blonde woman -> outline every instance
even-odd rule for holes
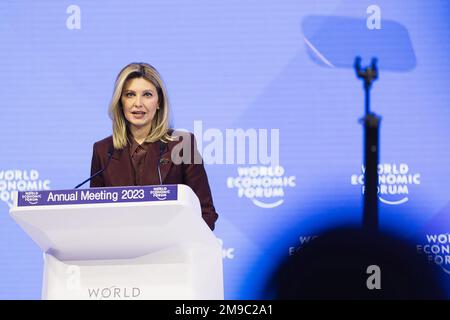
[[[157,70],[147,63],[131,63],[123,68],[117,77],[111,103],[109,107],[109,114],[113,123],[113,135],[94,143],[91,170],[91,174],[101,171],[101,174],[96,175],[91,181],[90,187],[130,186],[141,185],[174,184],[184,184],[190,186],[200,200],[203,219],[213,231],[218,216],[215,210],[207,176],[192,134],[179,134],[175,135],[173,130],[169,128],[169,107],[167,93],[162,80]],[[187,143],[189,148],[179,148],[181,143]],[[175,159],[173,153],[182,156]],[[182,152],[173,152],[178,149]]]

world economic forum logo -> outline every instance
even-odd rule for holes
[[[425,237],[425,241],[424,241],[416,246],[418,254],[423,254],[427,256],[429,262],[433,262],[442,268],[442,269],[446,274],[450,275],[450,252],[449,248],[450,242],[450,233],[442,233],[436,234],[426,234]]]
[[[384,163],[378,165],[378,194],[380,202],[390,205],[398,205],[409,202],[410,188],[415,186],[420,185],[421,179],[420,173],[414,172],[411,171],[409,166],[405,163],[395,164]],[[365,167],[362,166],[361,174],[353,174],[351,177],[351,185],[360,185],[362,189],[362,193],[364,194],[364,179]]]
[[[282,166],[278,166],[274,167],[270,166],[252,166],[250,167],[238,167],[238,176],[234,177],[228,177],[227,182],[227,187],[230,189],[237,188],[237,194],[239,198],[246,198],[252,201],[253,205],[263,208],[274,208],[279,206],[284,202],[285,190],[296,187],[296,177],[286,175],[285,170]]]
[[[32,205],[36,205],[41,197],[41,195],[39,192],[35,191],[28,191],[23,194],[22,195],[22,199]]]
[[[0,170],[0,198],[3,202],[7,203],[9,207],[13,207],[13,193],[16,191],[33,191],[50,190],[50,180],[41,178],[39,171],[32,169],[8,169],[6,170]],[[27,193],[23,195],[24,199],[31,204],[36,204],[40,195],[36,192]]]
[[[153,190],[150,191],[150,195],[153,197],[158,199],[159,200],[166,200],[171,191],[166,187],[154,187]]]

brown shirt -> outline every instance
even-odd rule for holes
[[[145,168],[144,164],[148,153],[148,143],[138,144],[133,138],[131,139],[132,143],[129,147],[129,155],[133,166],[134,172],[134,185],[143,185],[142,177],[144,176]]]

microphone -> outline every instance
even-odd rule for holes
[[[157,166],[159,178],[160,185],[164,184],[162,182],[160,166],[163,161],[163,159],[161,159],[162,155],[164,152],[166,148],[166,143],[160,140],[159,143],[160,143],[159,145],[160,149],[158,162],[157,161]]]
[[[112,157],[113,151],[113,146],[111,146],[108,151],[108,159],[106,164],[104,168],[95,173],[87,179],[82,182],[73,188],[76,189],[80,187],[86,183],[99,175],[104,172],[107,168],[109,164]]]

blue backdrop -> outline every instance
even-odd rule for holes
[[[374,85],[372,96],[373,110],[382,116],[380,166],[380,226],[386,230],[395,230],[416,242],[418,252],[440,266],[450,291],[449,215],[450,211],[450,125],[448,74],[450,70],[450,2],[446,0],[394,2],[386,0],[268,1],[180,1],[119,0],[115,1],[28,1],[0,2],[0,120],[2,132],[0,139],[0,298],[40,299],[42,275],[42,252],[9,217],[12,190],[71,188],[89,175],[92,143],[111,134],[111,122],[106,113],[116,75],[123,66],[134,61],[148,62],[159,70],[167,85],[172,108],[172,126],[194,131],[202,144],[200,152],[208,146],[208,130],[216,129],[225,136],[227,129],[279,129],[280,168],[276,175],[286,183],[261,187],[252,178],[271,178],[263,163],[210,164],[206,166],[219,218],[215,233],[223,242],[226,299],[256,299],[265,278],[278,259],[288,255],[323,228],[342,223],[360,224],[362,214],[362,173],[363,129],[358,120],[363,114],[363,88],[351,67],[355,56],[361,55],[366,66],[374,55],[379,58],[380,78]],[[202,130],[193,124],[201,120]],[[294,240],[294,247],[285,243]]]

